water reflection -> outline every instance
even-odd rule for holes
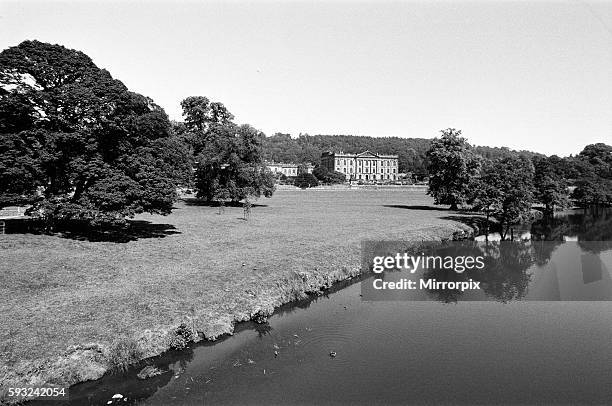
[[[365,301],[412,301],[433,300],[445,303],[455,303],[459,301],[475,301],[492,300],[504,303],[520,300],[546,300],[587,301],[612,300],[612,286],[609,282],[612,250],[608,242],[528,241],[491,241],[487,242],[471,241],[451,242],[433,242],[426,248],[421,245],[418,251],[408,249],[404,252],[399,248],[403,243],[390,242],[383,255],[374,252],[372,256],[388,256],[392,252],[425,258],[483,258],[483,268],[474,267],[458,273],[453,267],[443,266],[441,261],[434,266],[421,266],[417,269],[386,270],[381,274],[373,275],[362,283],[362,294]],[[382,281],[389,283],[414,282],[413,288],[395,289],[381,289]],[[479,283],[478,289],[464,289],[461,285],[467,286],[470,281]],[[435,280],[435,284],[423,283]]]
[[[514,240],[521,240],[552,241],[612,241],[612,209],[608,208],[591,208],[593,209],[575,210],[559,213],[552,217],[545,217],[532,223],[514,226]],[[487,236],[477,236],[476,241],[500,241],[502,236],[498,233],[491,233]]]
[[[456,241],[421,243],[417,246],[406,242],[373,242],[370,247],[364,245],[363,266],[370,264],[375,256],[392,257],[397,253],[438,257],[484,257],[485,266],[481,269],[474,269],[462,273],[443,267],[422,267],[415,273],[397,269],[373,276],[362,284],[362,293],[365,300],[379,301],[416,300],[433,300],[445,303],[455,303],[460,300],[476,301],[493,300],[505,303],[518,300],[566,300],[579,301],[612,300],[612,288],[609,283],[610,256],[605,254],[612,252],[612,211],[600,209],[596,211],[577,211],[538,221],[515,230],[516,241],[503,241],[492,234],[488,239],[478,238],[473,241]],[[480,292],[465,291],[458,288],[441,288],[427,286],[423,289],[393,291],[376,289],[373,284],[376,278],[389,282],[405,280],[434,280],[440,282],[467,282],[471,280],[480,282]]]
[[[535,251],[530,243],[523,242],[509,242],[511,243],[486,244],[483,248],[481,253],[485,258],[485,268],[478,270],[474,273],[475,278],[481,282],[483,290],[489,297],[502,302],[521,299],[525,297],[531,277],[527,271],[534,264],[536,256]]]

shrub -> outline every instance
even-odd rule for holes
[[[298,175],[295,180],[294,185],[303,189],[311,187],[318,186],[319,183],[317,179],[313,174],[309,173],[303,173],[299,175]]]
[[[137,362],[141,359],[143,354],[135,340],[129,337],[120,337],[111,344],[107,358],[109,364],[112,370],[119,371],[123,371],[127,370],[128,366]]]
[[[189,327],[186,323],[181,323],[174,333],[170,340],[170,348],[177,350],[182,350],[187,347],[190,342],[196,341],[197,337],[197,332],[193,328]]]

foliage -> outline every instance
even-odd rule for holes
[[[576,187],[571,196],[580,207],[587,207],[601,205],[610,205],[612,202],[612,180],[606,179],[603,178],[594,174],[590,174],[592,175],[583,177],[576,182]]]
[[[312,187],[318,186],[319,183],[317,179],[312,173],[302,172],[295,178],[294,185],[303,189],[307,188]]]
[[[250,197],[271,197],[275,189],[274,176],[267,168],[264,163],[262,151],[263,133],[247,125],[238,126],[230,121],[233,117],[221,103],[211,103],[206,97],[189,97],[181,103],[185,120],[185,126],[182,130],[181,136],[193,151],[195,170],[195,185],[198,197],[211,201],[216,199],[237,201]]]
[[[575,184],[576,187],[572,194],[572,198],[574,198],[580,206],[585,207],[597,205],[608,205],[612,204],[612,147],[599,142],[598,144],[587,145],[574,161],[575,173],[577,177]]]
[[[486,159],[482,164],[479,174],[470,180],[468,196],[467,202],[472,206],[472,210],[485,213],[486,217],[486,226],[489,227],[489,223],[490,217],[498,211],[501,206],[502,198],[502,185],[498,183],[498,179],[496,175],[494,162]],[[484,233],[488,233],[487,229]]]
[[[314,168],[312,173],[316,178],[320,182],[328,184],[333,184],[342,183],[346,182],[346,175],[340,172],[334,171],[330,171],[325,167],[319,165]]]
[[[198,335],[194,328],[189,326],[185,323],[181,323],[175,330],[171,336],[169,344],[170,348],[177,350],[182,350],[187,347],[191,343],[197,341]]]
[[[589,165],[592,171],[596,173],[601,177],[605,179],[612,179],[612,146],[601,143],[586,145],[582,152],[581,151],[577,158],[581,161]]]
[[[478,172],[481,159],[474,153],[473,149],[461,135],[461,131],[450,128],[442,131],[442,137],[433,139],[427,154],[429,163],[428,170],[430,175],[428,194],[434,197],[435,204],[451,204],[451,210],[456,210],[458,205],[464,203],[468,195],[470,181]]]
[[[257,197],[263,196],[271,197],[275,189],[274,176],[264,163],[260,149],[262,133],[247,125],[240,126],[232,125],[214,125],[207,135],[207,141],[197,156],[196,181],[197,197],[204,198],[209,201],[216,199],[229,199],[236,201],[252,196]]]
[[[409,170],[424,176],[426,172],[425,154],[429,146],[430,141],[426,139],[391,137],[376,137],[341,135],[316,135],[300,134],[298,138],[293,138],[288,134],[277,133],[272,136],[266,137],[264,144],[264,153],[267,160],[279,162],[294,162],[298,163],[307,162],[318,165],[323,151],[341,151],[349,153],[360,153],[367,150],[383,154],[397,154],[399,158],[399,168],[400,172]]]
[[[216,102],[210,102],[208,98],[201,96],[192,96],[184,99],[181,103],[185,120],[185,126],[187,130],[193,133],[206,133],[209,129],[211,124],[231,124],[234,117],[226,108],[222,103]]]
[[[128,337],[120,337],[113,341],[109,349],[107,356],[107,360],[112,371],[126,371],[129,366],[139,361],[143,355],[138,343],[132,338]]]
[[[469,200],[475,210],[486,212],[487,219],[491,216],[498,220],[502,228],[502,237],[504,238],[511,225],[524,221],[529,218],[534,197],[533,186],[533,176],[534,170],[531,161],[525,157],[509,157],[491,162],[485,162],[478,177],[474,178],[470,183],[471,189]]]
[[[555,156],[549,158],[545,157],[536,157],[533,159],[534,171],[534,196],[536,200],[545,205],[545,214],[550,215],[557,209],[562,209],[568,207],[569,203],[568,195],[569,195],[567,182],[563,177],[563,169],[559,166],[560,159]]]
[[[125,224],[125,218],[143,212],[169,214],[175,199],[176,177],[181,171],[183,149],[171,138],[169,121],[164,111],[150,99],[130,91],[106,71],[98,68],[85,53],[36,41],[26,41],[0,53],[0,205],[32,204],[31,214],[45,219],[51,225],[59,221],[79,221],[94,225],[109,224]]]
[[[525,150],[518,151],[512,150],[507,147],[499,147],[479,146],[475,146],[474,149],[476,153],[484,158],[491,160],[495,160],[503,158],[522,156],[531,159],[538,157],[543,157],[545,155]]]
[[[288,134],[277,133],[265,138],[263,145],[265,159],[278,162],[293,162],[297,163],[308,162],[316,165],[320,163],[321,153],[327,151],[341,151],[349,153],[360,153],[367,150],[383,154],[398,154],[399,173],[412,172],[417,180],[421,180],[428,175],[427,168],[428,163],[426,154],[430,147],[431,140],[422,138],[392,137],[376,137],[345,135],[316,135],[300,134],[297,138],[293,138]],[[514,151],[504,147],[500,148],[481,146],[474,147],[474,152],[486,158],[493,159],[519,155],[530,157],[541,155],[526,151]]]

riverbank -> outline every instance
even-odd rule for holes
[[[77,234],[68,237],[16,234],[0,236],[0,294],[3,298],[0,304],[0,387],[50,384],[64,386],[100,377],[109,370],[183,346],[191,340],[214,340],[233,331],[235,323],[271,314],[276,307],[359,274],[360,242],[365,239],[427,240],[449,238],[455,233],[468,231],[450,212],[432,207],[430,198],[421,191],[399,189],[395,190],[363,190],[358,193],[299,191],[278,191],[272,199],[262,199],[253,207],[250,221],[244,221],[242,209],[201,206],[192,201],[179,202],[171,216],[139,216],[136,229],[123,243],[85,240]]]

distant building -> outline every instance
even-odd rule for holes
[[[387,181],[393,181],[398,179],[398,155],[382,155],[366,151],[359,154],[353,154],[330,152],[324,152],[321,157],[321,165],[331,171],[335,171],[345,174],[347,180]]]
[[[314,166],[310,164],[302,164],[300,165],[292,163],[284,163],[266,162],[266,165],[270,171],[276,174],[278,173],[283,174],[288,177],[294,177],[301,173],[303,169],[306,173],[312,173]]]

